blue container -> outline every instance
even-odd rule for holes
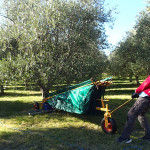
[[[47,103],[43,103],[43,110],[51,110],[53,108]]]

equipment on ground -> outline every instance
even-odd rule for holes
[[[104,95],[106,87],[107,86],[108,86],[112,83],[112,79],[111,77],[103,80],[97,81],[95,81],[92,79],[82,82],[82,83],[67,87],[67,88],[62,89],[55,92],[49,93],[49,95],[40,102],[35,102],[34,105],[34,111],[31,111],[27,114],[32,115],[33,115],[41,113],[53,112],[55,110],[61,110],[72,113],[83,114],[88,114],[97,115],[102,114],[102,111],[104,111],[104,117],[101,122],[101,125],[102,129],[105,133],[112,134],[116,133],[117,129],[117,126],[115,121],[112,117],[112,113],[132,100],[132,99],[129,100],[118,107],[112,111],[111,112],[108,108],[108,104],[104,105],[105,100],[106,101],[110,101],[108,99],[104,99]]]
[[[104,103],[104,101],[109,101],[108,99],[106,100],[101,99],[102,107],[96,107],[97,110],[105,111],[104,116],[104,117],[101,122],[101,125],[102,129],[105,133],[112,134],[116,133],[117,129],[117,126],[115,121],[112,117],[112,113],[114,112],[123,106],[128,103],[132,100],[134,99],[131,99],[122,104],[110,112],[109,108],[108,110],[108,105],[107,103],[105,108]]]
[[[34,113],[38,112],[39,114],[39,110],[44,110],[44,112],[50,110],[54,110],[56,109],[61,110],[72,113],[83,114],[89,114],[96,115],[101,113],[100,111],[96,110],[96,107],[101,107],[101,102],[100,104],[97,100],[102,98],[104,95],[106,86],[110,85],[111,83],[112,78],[111,77],[103,80],[98,81],[94,81],[93,79],[88,80],[78,84],[73,85],[68,87],[49,94],[47,97],[42,100],[42,102],[35,102],[34,105]],[[30,114],[31,116],[33,112],[30,112]]]

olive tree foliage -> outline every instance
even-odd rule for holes
[[[139,83],[139,76],[145,76],[149,74],[150,74],[150,67],[148,63],[149,61],[150,63],[150,57],[149,59],[150,53],[150,13],[148,5],[147,7],[144,11],[139,14],[139,17],[132,31],[128,32],[127,32],[126,36],[118,45],[114,51],[109,57],[110,63],[110,72],[115,75],[123,77],[130,77],[131,82],[132,80],[132,76],[136,76],[135,77],[138,85]]]
[[[117,76],[124,77],[129,77],[130,79],[131,82],[134,75],[137,79],[137,83],[138,81],[138,76],[141,71],[139,68],[139,66],[136,58],[137,58],[136,50],[137,48],[134,37],[135,37],[134,31],[130,32],[128,32],[126,38],[121,41],[116,48],[114,52],[109,56],[110,66],[110,72],[115,75]]]
[[[5,56],[1,59],[10,74],[10,79],[20,81],[27,84],[35,83],[37,85],[42,89],[43,97],[48,93],[50,89],[54,84],[64,82],[79,81],[87,79],[103,72],[106,61],[106,57],[102,51],[107,45],[104,27],[104,23],[111,21],[111,11],[105,12],[101,1],[97,1],[71,0],[67,1],[63,0],[8,0],[3,3],[2,10],[5,20],[1,26],[0,32],[1,40],[1,48]]]
[[[136,42],[138,46],[138,57],[139,55],[138,59],[140,63],[141,68],[143,69],[145,74],[150,74],[150,66],[149,64],[150,60],[150,56],[149,58],[150,54],[150,5],[145,11],[141,12],[140,16],[135,27],[136,31]]]

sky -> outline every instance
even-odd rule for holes
[[[134,25],[135,25],[137,18],[137,17],[139,14],[146,6],[145,0],[105,0],[105,3],[106,7],[111,9],[111,8],[116,6],[116,11],[119,13],[114,15],[114,16],[116,19],[114,23],[113,29],[106,27],[106,33],[108,36],[108,41],[114,46],[125,37],[125,33],[128,31],[132,30]],[[108,53],[109,53],[109,50],[105,52]]]

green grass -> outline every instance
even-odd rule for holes
[[[7,126],[0,125],[0,149],[5,150],[69,150],[78,150],[78,146],[79,147],[85,150],[122,150],[128,147],[138,147],[145,150],[149,150],[149,143],[141,142],[138,138],[144,135],[144,132],[137,121],[135,125],[135,129],[132,134],[133,142],[132,144],[117,144],[115,141],[118,136],[120,136],[121,132],[123,129],[126,119],[126,115],[128,111],[134,102],[132,101],[126,105],[114,112],[112,116],[115,120],[117,124],[118,129],[116,134],[112,135],[105,134],[102,130],[100,125],[103,115],[99,116],[93,116],[73,114],[65,112],[57,112],[37,115],[33,116],[28,116],[27,112],[33,109],[33,101],[41,101],[42,99],[40,91],[23,90],[23,87],[13,89],[10,87],[5,89],[6,94],[4,96],[0,96],[0,122]],[[114,109],[121,104],[130,99],[131,95],[137,87],[135,83],[131,83],[127,80],[118,80],[116,78],[111,86],[107,87],[105,95],[110,101],[108,102],[109,106],[109,109],[113,110]],[[27,132],[21,132],[11,128],[16,128]],[[71,144],[77,147],[70,146],[67,144]],[[147,114],[148,119],[150,119],[150,115]],[[32,131],[30,133],[27,131]]]

